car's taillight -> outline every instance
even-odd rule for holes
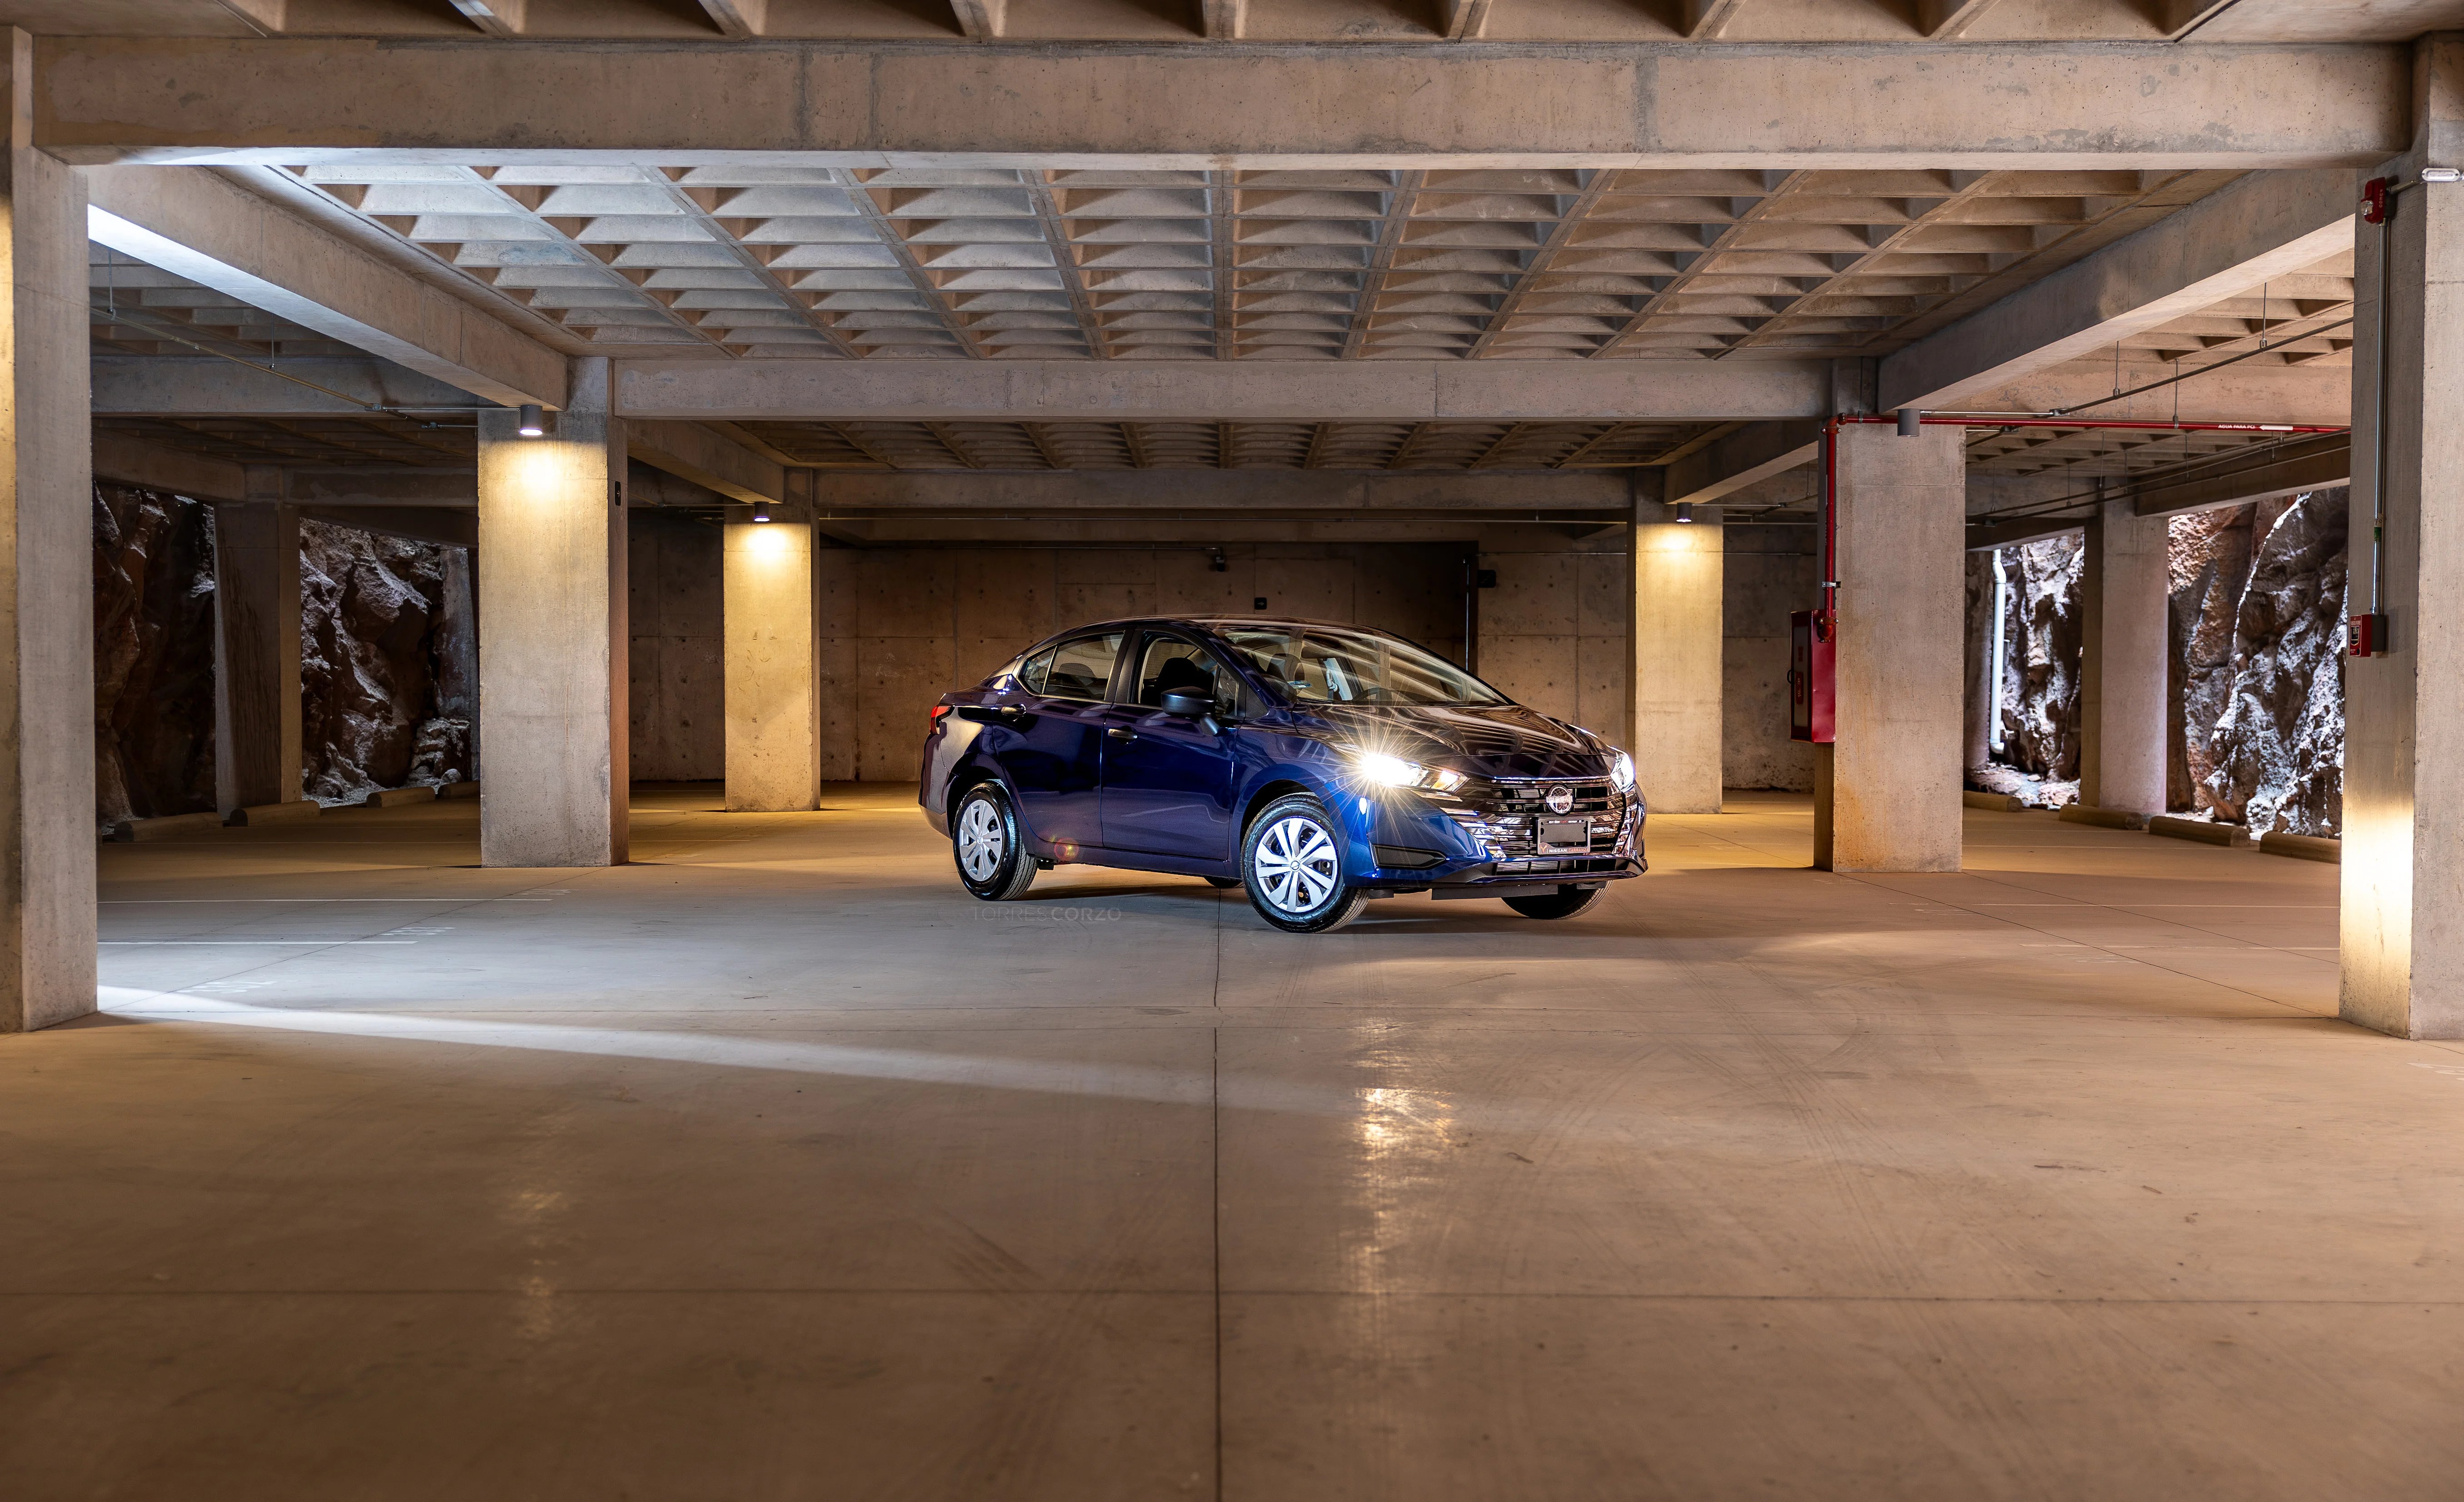
[[[931,709],[928,734],[938,729],[942,719],[951,713],[951,707],[945,704],[937,704]]]

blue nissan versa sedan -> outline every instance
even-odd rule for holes
[[[1642,872],[1643,807],[1630,758],[1587,731],[1526,709],[1435,654],[1384,631],[1299,620],[1246,617],[1111,622],[1075,629],[1034,647],[974,689],[948,695],[935,707],[923,755],[921,802],[934,828],[952,838],[960,881],[982,900],[1018,898],[1039,872],[1067,862],[1199,875],[1221,887],[1243,885],[1261,917],[1289,933],[1327,933],[1353,919],[1368,899],[1426,891],[1439,897],[1496,897],[1535,919],[1571,917],[1594,903],[1607,881]]]

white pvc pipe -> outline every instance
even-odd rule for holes
[[[2003,722],[2007,614],[2010,591],[2002,549],[1994,549],[1991,555],[1994,579],[1994,605],[1988,669],[1991,678],[1989,693],[1989,748],[1997,755],[2005,749]]]

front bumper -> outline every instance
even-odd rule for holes
[[[1648,870],[1643,839],[1646,812],[1639,799],[1620,795],[1615,807],[1600,810],[1590,850],[1546,851],[1533,848],[1528,822],[1518,830],[1411,792],[1356,803],[1361,818],[1355,833],[1354,883],[1374,890],[1399,891],[1547,887],[1572,883],[1592,884],[1639,875]]]

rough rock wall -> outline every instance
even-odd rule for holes
[[[2001,747],[1994,760],[2039,779],[2073,783],[2079,775],[2080,746],[2079,696],[2083,630],[2083,540],[2068,535],[2003,549],[1999,555],[2008,583],[2001,694]]]
[[[301,538],[303,739],[307,795],[328,804],[354,802],[372,789],[475,778],[475,637],[468,553],[462,548],[380,537],[355,529],[303,519]]]
[[[2343,739],[2341,625],[2346,613],[2347,493],[2341,488],[2227,513],[2175,519],[2170,536],[2177,670],[2184,687],[2178,795],[2189,782],[2190,806],[2223,820],[2309,835],[2340,833]]]
[[[97,822],[105,827],[126,820],[214,808],[214,765],[212,517],[210,507],[184,497],[102,483],[93,492]]]
[[[2240,599],[2250,577],[2255,507],[2247,505],[2176,517],[2169,523],[2168,549],[2169,601],[2168,630],[2171,722],[2168,728],[2167,803],[2172,811],[2214,814],[2216,805],[2206,784],[2215,766],[2210,740],[2230,697],[2234,670],[2234,629]]]

